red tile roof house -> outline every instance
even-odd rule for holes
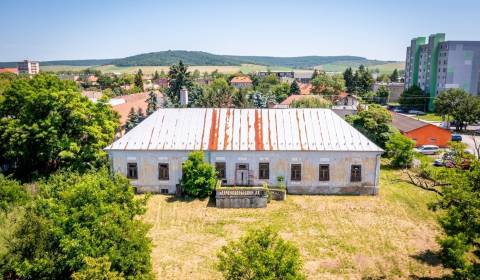
[[[18,74],[18,68],[0,68],[0,73],[9,73]]]
[[[278,104],[273,107],[278,109],[283,108],[290,108],[293,102],[304,99],[313,98],[321,100],[324,100],[321,96],[317,95],[291,95],[279,104]]]
[[[440,147],[444,147],[448,146],[448,142],[451,141],[451,133],[450,131],[432,124],[422,121],[400,114],[396,113],[392,113],[392,125],[396,128],[405,136],[415,141],[417,146],[428,145],[435,145]]]
[[[243,88],[248,88],[253,86],[251,78],[247,76],[239,76],[232,78],[230,82],[231,85],[238,89]]]

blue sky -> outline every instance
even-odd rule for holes
[[[480,0],[404,0],[400,1],[380,0],[337,0],[323,1],[281,0],[271,1],[263,0],[222,1],[204,0],[200,1],[108,0],[0,0],[0,7],[0,61],[14,61],[26,58],[38,60],[113,58],[169,49],[198,50],[219,54],[287,56],[314,55],[354,55],[383,60],[404,60],[405,49],[412,37],[427,36],[432,33],[445,32],[448,40],[480,40]]]

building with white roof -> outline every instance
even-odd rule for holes
[[[265,182],[271,186],[277,185],[279,176],[284,177],[288,193],[307,194],[377,194],[381,149],[329,109],[262,109],[192,108],[189,109],[160,109],[122,137],[106,148],[112,162],[112,169],[129,177],[140,192],[148,191],[174,194],[182,176],[181,166],[190,151],[200,150],[205,152],[205,159],[215,166],[223,185],[260,185]]]

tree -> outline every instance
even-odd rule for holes
[[[160,76],[157,70],[155,70],[153,78],[154,81],[160,79]]]
[[[291,108],[330,108],[332,104],[331,103],[331,102],[317,96],[305,96],[304,98],[297,100],[293,101],[291,105]]]
[[[416,85],[414,85],[408,89],[403,92],[400,96],[399,101],[401,107],[405,110],[409,110],[413,109],[416,110],[427,111],[428,107],[428,102],[429,98],[426,94],[421,88]]]
[[[384,108],[379,105],[373,104],[368,106],[368,110],[363,110],[359,112],[355,115],[350,115],[346,117],[346,121],[353,125],[357,129],[361,132],[368,138],[384,149],[386,143],[389,139],[391,134],[391,129],[389,124],[392,120],[391,114]]]
[[[156,111],[159,107],[158,103],[157,96],[153,91],[150,91],[149,94],[147,101],[146,99],[147,104],[147,108],[146,112],[147,116],[150,115]]]
[[[399,74],[397,69],[394,69],[394,70],[390,76],[390,81],[393,82],[398,82],[399,78]]]
[[[94,103],[82,96],[73,82],[67,81],[62,81],[55,76],[48,74],[40,74],[28,79],[19,78],[13,81],[9,88],[2,95],[3,99],[0,103],[0,165],[7,166],[6,173],[13,173],[16,178],[27,180],[38,175],[46,175],[62,167],[74,170],[85,170],[103,165],[107,162],[107,153],[102,149],[112,142],[118,125],[118,114],[112,110],[111,106],[102,101]]]
[[[135,87],[139,88],[143,93],[144,89],[143,78],[143,73],[141,69],[139,69],[136,74],[134,78],[134,83]]]
[[[251,102],[250,101],[250,95],[248,91],[242,88],[233,94],[232,101],[236,109],[237,108],[250,108],[253,106]]]
[[[344,77],[345,84],[347,91],[347,92],[352,94],[356,92],[356,87],[354,79],[354,75],[351,67],[348,67],[343,74],[343,79]]]
[[[301,93],[300,88],[296,80],[294,80],[290,86],[289,96],[290,95],[297,95]]]
[[[330,96],[339,94],[345,90],[345,83],[342,76],[336,75],[331,76],[323,72],[319,72],[315,78],[311,80],[312,88],[312,93]]]
[[[390,95],[390,91],[387,87],[383,86],[380,86],[377,91],[376,94],[376,98],[378,103],[382,104],[386,104]]]
[[[214,190],[217,179],[216,178],[216,172],[214,167],[208,163],[204,161],[204,155],[202,151],[197,151],[189,153],[188,158],[182,165],[183,177],[182,175],[181,184],[183,193],[190,197],[197,198],[204,198],[210,196]]]
[[[380,74],[382,75],[378,75],[377,78],[377,82],[381,82],[386,83],[390,82],[390,76],[386,74]]]
[[[291,243],[282,239],[277,232],[268,227],[262,230],[251,230],[238,241],[230,241],[227,245],[222,247],[218,255],[219,260],[218,267],[223,274],[225,279],[236,279],[251,280],[256,279],[260,280],[273,279],[306,279],[302,271],[303,263],[298,249]]]
[[[126,132],[127,132],[135,127],[139,122],[139,118],[138,114],[132,106],[129,112],[125,126],[125,128]]]
[[[259,108],[267,108],[268,106],[268,98],[262,94],[263,93],[256,91],[258,92],[254,92],[251,96],[251,101],[254,107]]]
[[[7,213],[16,206],[25,204],[30,196],[25,189],[21,184],[14,180],[9,179],[0,174],[0,215]]]
[[[445,176],[440,199],[437,203],[430,205],[434,210],[439,209],[443,210],[440,215],[439,220],[445,234],[440,238],[441,252],[441,259],[444,266],[453,269],[453,279],[480,279],[480,273],[480,235],[480,164],[477,160],[473,160],[469,170],[450,169],[448,176]]]
[[[452,117],[456,121],[455,124],[457,130],[465,128],[468,124],[477,122],[480,118],[480,98],[471,95],[462,89],[449,89],[446,91],[442,92],[435,98],[434,103],[434,107],[436,112],[443,115]]]
[[[142,108],[140,106],[137,110],[137,112],[138,120],[137,125],[145,119],[146,117],[144,113]]]
[[[170,67],[168,75],[169,81],[169,86],[166,91],[166,95],[170,100],[171,103],[177,106],[179,105],[180,91],[184,88],[190,91],[193,84],[191,76],[187,66],[180,60],[179,63]]]
[[[413,149],[415,146],[415,142],[404,136],[399,132],[395,132],[388,140],[385,145],[386,147],[387,155],[392,158],[391,165],[394,167],[403,167],[405,168],[410,166],[412,162],[413,158]]]
[[[364,65],[360,65],[354,76],[354,83],[356,87],[356,91],[355,92],[361,96],[371,91],[374,83],[374,79],[369,71]]]
[[[271,92],[273,95],[275,99],[276,103],[280,103],[287,98],[290,94],[291,87],[286,83],[281,83],[277,85],[275,85],[273,86]]]
[[[207,95],[208,105],[210,107],[230,107],[232,103],[232,99],[234,91],[235,91],[234,87],[230,85],[225,78],[221,77],[215,79],[206,89],[205,94]]]
[[[149,227],[138,217],[146,212],[146,199],[137,199],[128,179],[120,175],[110,175],[106,167],[100,170],[88,172],[83,175],[73,172],[61,172],[37,183],[39,190],[35,198],[25,209],[24,218],[20,220],[7,247],[8,251],[0,266],[0,275],[8,275],[8,279],[70,279],[74,272],[86,272],[85,257],[98,258],[107,257],[111,265],[109,271],[124,275],[127,279],[147,279],[152,278],[150,257],[152,242],[147,236]]]

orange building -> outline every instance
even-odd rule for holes
[[[398,129],[403,135],[411,139],[416,142],[416,146],[429,145],[435,145],[441,147],[446,147],[448,142],[451,141],[451,132],[448,130],[426,122],[422,121],[400,114],[396,113],[392,113],[392,125]]]

